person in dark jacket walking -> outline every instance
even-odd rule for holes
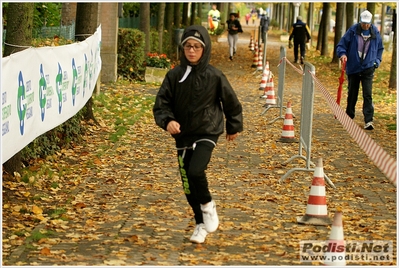
[[[228,59],[233,60],[233,56],[235,55],[237,50],[238,34],[243,32],[242,27],[239,21],[236,17],[237,17],[236,13],[230,13],[230,19],[226,21],[226,22],[228,29],[228,34],[229,54],[230,58]]]
[[[306,51],[306,43],[310,41],[311,39],[310,29],[308,28],[307,24],[302,21],[302,17],[298,15],[296,23],[293,24],[291,30],[290,29],[289,44],[289,48],[292,48],[292,38],[294,41],[294,62],[298,64],[298,50],[300,50],[301,62],[301,64],[304,64],[305,55]]]
[[[219,222],[215,204],[208,187],[207,177],[205,172],[219,137],[223,133],[225,128],[227,141],[232,141],[236,139],[239,132],[243,132],[243,123],[242,106],[227,78],[220,70],[209,64],[211,55],[211,42],[209,34],[205,27],[197,25],[191,25],[184,30],[181,40],[181,45],[183,49],[180,60],[180,64],[167,73],[157,94],[153,108],[153,113],[156,124],[163,129],[169,132],[175,140],[177,151],[177,158],[184,192],[188,202],[193,211],[196,224],[195,230],[190,239],[193,243],[203,243],[208,234],[217,230]]]
[[[375,69],[380,66],[382,59],[382,54],[384,49],[381,36],[375,25],[371,24],[373,15],[367,9],[360,15],[360,22],[350,27],[340,40],[336,48],[336,53],[342,63],[346,62],[346,72],[348,80],[348,91],[346,113],[352,120],[355,116],[355,108],[358,98],[360,83],[362,84],[363,100],[363,112],[365,125],[364,128],[368,130],[373,130],[374,126],[373,122],[374,110],[372,99],[372,86]]]
[[[266,38],[269,27],[269,17],[267,15],[267,11],[263,11],[263,13],[260,20],[260,23],[262,35],[261,37],[262,39],[262,43],[264,43],[267,38]]]

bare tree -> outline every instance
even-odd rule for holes
[[[195,2],[191,2],[191,14],[190,21],[190,25],[194,25],[195,24],[196,14],[196,4]]]
[[[182,17],[181,10],[181,3],[178,2],[173,4],[174,6],[174,27],[176,28],[180,28],[181,26],[181,21]]]
[[[338,63],[339,61],[339,59],[336,54],[336,47],[338,44],[343,34],[343,27],[344,17],[345,3],[343,2],[337,2],[336,5],[336,22],[335,26],[334,43],[334,48],[333,52],[332,63]]]
[[[32,40],[32,31],[33,21],[34,7],[34,3],[22,2],[17,2],[13,3],[9,3],[6,13],[7,23],[7,27],[5,39],[5,44],[3,54],[3,58],[17,52],[24,50],[26,47],[31,46]],[[21,154],[22,153],[18,152],[4,163],[3,167],[5,171],[11,174],[15,172],[21,172],[22,166]]]
[[[375,14],[376,10],[376,3],[374,2],[367,2],[367,10],[371,12],[373,14]]]
[[[143,2],[141,3],[140,4],[140,11],[139,18],[140,16],[139,30],[143,32],[145,35],[145,44],[144,51],[147,55],[150,51],[150,3],[148,2]]]
[[[183,27],[185,27],[189,25],[188,17],[189,3],[185,2],[184,4],[183,2],[183,6],[182,23]]]
[[[77,4],[76,2],[64,2],[63,4],[62,2],[61,17],[61,25],[71,25],[75,22],[76,18],[76,14]]]
[[[170,40],[170,45],[172,45],[173,47],[174,41],[173,22],[173,16],[174,4],[172,3],[166,3],[165,10],[165,20],[164,18],[165,24],[165,29],[171,37]]]
[[[200,18],[201,22],[202,20],[202,11],[203,3],[197,3],[197,17]]]
[[[323,3],[322,26],[323,25],[322,29],[321,42],[321,49],[320,51],[321,55],[326,56],[328,55],[328,29],[329,25],[330,15],[331,10],[330,3]]]
[[[159,45],[158,49],[159,53],[162,53],[163,49],[163,38],[164,26],[165,8],[166,4],[164,2],[160,2],[158,8],[158,25],[157,25],[159,41]]]
[[[355,19],[354,10],[354,3],[352,2],[347,2],[346,5],[346,31],[353,25],[354,17]]]
[[[86,38],[95,33],[98,26],[98,15],[99,3],[78,3],[76,10],[76,21],[75,30],[76,40],[81,41],[85,40]],[[98,123],[96,119],[95,119],[92,106],[93,106],[93,101],[91,96],[85,105],[85,110],[84,116],[85,120],[93,120],[97,125]],[[96,86],[97,89],[97,83]]]

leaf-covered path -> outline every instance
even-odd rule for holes
[[[269,125],[270,120],[278,116],[278,109],[271,109],[262,116],[264,100],[260,98],[259,83],[262,77],[251,67],[253,55],[248,49],[249,37],[248,31],[242,35],[237,54],[233,61],[228,61],[228,45],[222,41],[213,43],[212,63],[224,72],[236,91],[244,107],[244,131],[234,143],[228,143],[221,137],[211,160],[208,172],[210,188],[217,205],[220,222],[219,230],[209,235],[204,244],[192,244],[189,240],[194,228],[192,215],[182,191],[176,163],[174,143],[171,137],[154,124],[150,109],[158,86],[136,84],[124,85],[103,85],[102,90],[112,101],[106,103],[96,100],[96,116],[101,126],[90,126],[84,144],[37,162],[30,170],[39,172],[45,168],[58,175],[58,187],[52,187],[46,174],[34,175],[28,182],[7,177],[3,181],[3,265],[50,266],[54,265],[83,266],[130,266],[143,265],[166,266],[215,265],[299,265],[299,240],[328,240],[331,226],[298,225],[296,218],[305,214],[313,172],[294,172],[284,183],[279,183],[280,178],[292,167],[305,167],[301,159],[285,166],[281,164],[298,153],[298,143],[277,142],[281,135],[283,119]],[[397,216],[396,211],[396,189],[368,158],[334,117],[321,94],[316,89],[313,122],[312,159],[322,158],[324,170],[337,189],[326,187],[328,213],[331,219],[338,208],[343,212],[344,234],[346,240],[393,240],[395,259],[390,262],[373,264],[396,265]],[[299,135],[302,76],[287,66],[285,98],[293,103],[295,135]],[[396,159],[396,132],[385,130],[382,120],[376,122],[376,131],[367,133]],[[267,53],[277,90],[277,70],[280,41],[271,35]],[[328,81],[326,72],[319,75],[334,95],[339,80]],[[362,115],[355,120],[361,125]],[[369,263],[347,263],[364,265]],[[116,133],[120,139],[114,140]]]

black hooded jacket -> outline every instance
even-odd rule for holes
[[[226,118],[226,130],[228,134],[234,134],[243,131],[243,125],[242,106],[237,97],[233,89],[225,76],[221,71],[209,64],[211,53],[211,41],[206,28],[198,25],[194,25],[186,28],[182,36],[183,41],[186,32],[196,30],[202,35],[205,45],[202,56],[197,65],[190,65],[183,52],[180,59],[180,64],[167,73],[158,92],[153,109],[153,114],[157,125],[166,130],[168,123],[173,120],[177,121],[180,125],[181,133],[172,136],[175,138],[177,147],[191,147],[195,141],[204,138],[210,139],[216,142],[218,138],[224,131],[224,118]]]

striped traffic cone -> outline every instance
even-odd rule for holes
[[[261,47],[259,49],[258,63],[257,66],[257,71],[262,71],[263,69],[263,51]]]
[[[258,43],[256,39],[255,41],[255,49],[254,47],[255,51],[258,51]]]
[[[254,54],[253,62],[251,66],[252,67],[257,67],[258,63],[258,51],[256,48]]]
[[[267,81],[269,76],[269,72],[270,72],[269,70],[265,68],[263,71],[262,76],[262,78],[260,84],[259,90],[264,90],[264,95],[266,95],[266,91],[265,90]]]
[[[298,142],[298,141],[295,137],[293,119],[293,115],[291,106],[291,102],[288,102],[287,105],[286,112],[283,125],[282,133],[280,139],[277,141],[289,143],[290,142]]]
[[[342,211],[336,211],[334,216],[327,247],[328,251],[325,254],[325,260],[324,265],[329,266],[346,266],[345,253],[345,244],[343,230],[342,215]]]
[[[271,71],[269,72],[269,76],[266,84],[265,93],[267,95],[266,102],[265,106],[268,107],[266,106],[276,105],[276,99],[274,93],[274,88],[273,75]]]
[[[253,51],[254,49],[254,44],[252,34],[251,36],[249,46],[249,50]]]
[[[297,222],[302,224],[319,225],[330,225],[332,220],[328,217],[326,201],[325,190],[324,172],[321,158],[319,158],[314,171],[314,175],[311,188],[308,199],[308,202],[305,215],[297,218]]]

